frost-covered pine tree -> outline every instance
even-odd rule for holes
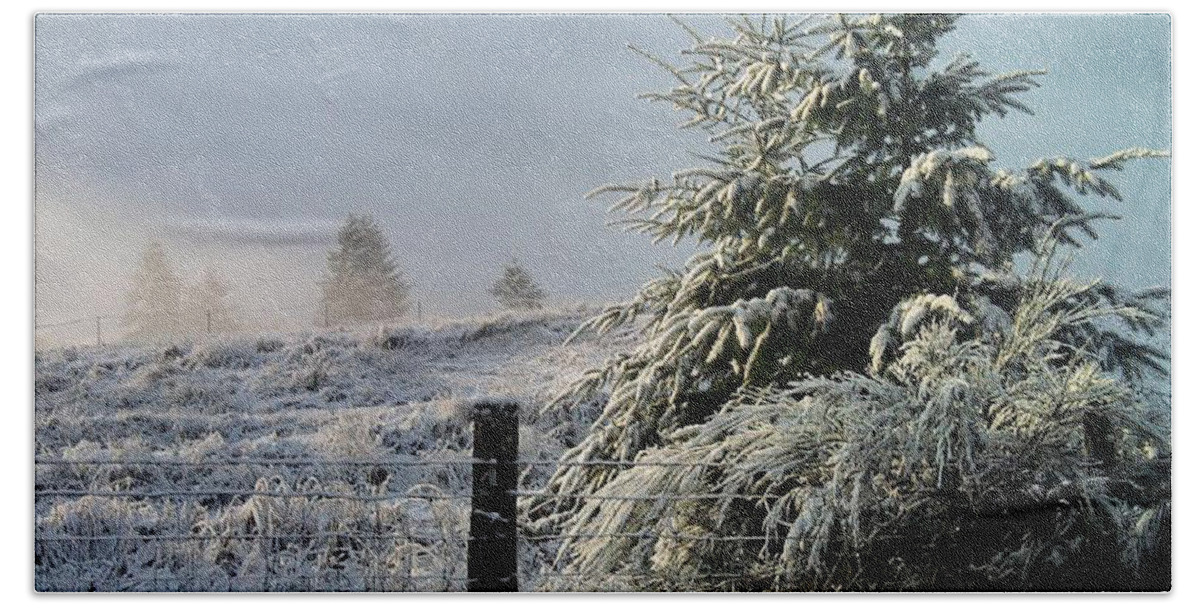
[[[936,40],[954,28],[955,15],[896,15],[742,18],[731,21],[732,37],[710,40],[682,23],[694,40],[682,67],[650,56],[677,81],[670,91],[646,95],[688,115],[684,127],[704,129],[717,149],[703,166],[639,183],[605,186],[592,194],[618,194],[613,210],[627,215],[621,223],[656,240],[696,239],[703,249],[682,268],[647,284],[630,303],[609,308],[580,329],[603,332],[623,323],[641,322],[644,338],[636,348],[582,377],[555,405],[602,400],[604,411],[581,443],[565,454],[546,491],[560,497],[530,505],[535,525],[568,530],[562,559],[580,572],[715,571],[741,563],[751,587],[903,588],[995,582],[1020,587],[1022,535],[1052,533],[1059,514],[1039,494],[1035,527],[993,530],[995,539],[969,538],[954,548],[985,541],[986,564],[968,559],[931,578],[884,560],[878,569],[855,567],[855,555],[867,555],[865,535],[890,539],[886,516],[946,496],[968,510],[990,492],[1025,492],[1069,472],[1078,496],[1120,504],[1113,491],[1079,490],[1090,479],[1127,480],[1170,461],[1163,427],[1152,420],[1167,407],[1167,356],[1132,334],[1164,328],[1162,289],[1133,294],[1104,283],[1032,297],[1044,282],[1015,274],[1014,260],[1095,237],[1092,224],[1103,216],[1087,212],[1074,195],[1120,198],[1104,174],[1160,152],[1134,147],[1094,160],[1052,156],[1023,169],[999,169],[975,129],[981,118],[1030,111],[1016,96],[1036,86],[1037,71],[990,74],[966,55],[939,61]],[[989,446],[1000,454],[1018,453],[1031,432],[1049,434],[1006,485],[995,479],[962,494],[952,480],[978,481],[971,454],[996,420],[986,403],[1018,385],[1089,387],[1076,374],[1102,374],[1096,386],[1116,387],[1121,397],[1091,392],[1068,419],[1039,419],[1041,407],[1063,412],[1079,404],[1014,400],[1003,430],[1015,443]],[[721,491],[722,485],[763,499],[727,504],[673,500],[639,506],[580,498],[594,494],[651,495]],[[699,537],[718,532],[772,537],[764,544],[649,539],[618,542],[608,535],[665,526],[678,536]],[[926,361],[894,367],[915,353],[918,338],[965,358],[942,386],[922,374],[950,373]],[[654,460],[677,453],[720,466],[705,469],[578,466],[579,461]],[[987,366],[1009,379],[986,397],[956,398]],[[793,418],[746,418],[742,404],[763,393]],[[1163,502],[1154,497],[1122,503],[1127,517],[1159,518]],[[1062,546],[1027,548],[1039,566],[1070,561]],[[803,405],[813,398],[824,404],[854,402],[854,414]],[[996,569],[996,577],[956,578],[967,566]],[[791,452],[771,451],[770,432],[797,443]],[[1010,343],[1032,347],[1035,358],[1017,365]],[[891,443],[922,447],[915,453],[899,447],[881,462],[873,454]],[[740,470],[739,451],[766,450],[766,455]],[[942,515],[919,509],[910,532]],[[940,319],[939,335],[921,333],[922,319]],[[885,484],[894,467],[915,479]],[[892,373],[885,386],[874,389],[867,380]],[[1111,528],[1102,528],[1099,537],[1118,538]],[[932,401],[927,389],[949,390]],[[1018,567],[1015,583],[1001,575]],[[806,483],[828,494],[804,493]]]
[[[525,267],[515,259],[504,265],[501,276],[493,285],[489,292],[497,301],[500,306],[507,310],[534,310],[541,309],[545,294]]]
[[[330,323],[348,323],[391,319],[405,315],[409,308],[409,294],[411,287],[392,255],[391,247],[378,223],[371,216],[351,214],[337,233],[337,247],[329,252],[327,273],[322,282],[322,319]]]
[[[174,337],[180,334],[182,326],[181,311],[181,293],[182,283],[172,266],[164,247],[159,241],[150,241],[143,252],[138,267],[131,280],[131,284],[126,294],[126,310],[122,320],[122,327],[127,338],[137,340],[158,340]]]

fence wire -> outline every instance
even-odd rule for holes
[[[100,320],[109,320],[115,318],[113,315],[92,315],[63,321],[35,324],[35,329],[45,329],[69,326],[87,322],[94,322]]]
[[[368,492],[358,492],[279,487],[165,487],[159,482],[150,487],[36,487],[36,503],[93,497],[131,500],[138,504],[174,505],[205,498],[252,498],[360,503],[373,512],[374,521],[361,521],[358,528],[291,531],[258,529],[246,530],[174,532],[97,530],[94,534],[57,531],[40,518],[34,538],[40,591],[79,590],[80,579],[55,576],[55,567],[73,571],[71,559],[91,560],[93,551],[109,549],[113,558],[153,546],[153,558],[142,557],[150,570],[124,579],[119,587],[126,590],[335,591],[463,590],[472,580],[460,574],[466,570],[466,546],[476,539],[464,531],[471,491],[438,489],[427,483],[406,492],[386,491],[387,477]],[[495,460],[468,458],[428,459],[424,458],[332,459],[236,457],[218,460],[166,458],[108,458],[78,459],[40,457],[34,460],[37,474],[82,475],[89,469],[151,468],[209,470],[245,469],[266,479],[262,470],[351,467],[377,470],[456,467],[468,472],[475,465],[499,465]],[[765,535],[716,536],[657,530],[599,533],[518,531],[518,540],[532,547],[583,539],[659,540],[763,543],[778,539]],[[721,500],[762,501],[783,498],[776,494],[698,493],[666,494],[555,493],[542,489],[507,490],[508,495],[526,499],[625,501]],[[459,504],[462,521],[454,522],[459,532],[436,534],[381,523],[380,506]],[[170,569],[174,563],[215,553],[219,561],[224,553],[252,544],[260,567],[273,571],[261,574],[251,572],[213,573],[212,568],[199,578]],[[527,474],[539,468],[592,467],[615,468],[651,467],[704,468],[722,466],[712,462],[522,459],[513,463]],[[591,574],[555,571],[548,561],[529,580],[591,582]],[[413,565],[432,555],[452,561],[429,565],[442,573],[414,572]],[[323,557],[295,553],[298,546],[335,545]],[[662,580],[657,574],[604,574],[604,578]],[[302,509],[297,521],[275,523],[308,526],[316,515]],[[339,552],[359,554],[365,565],[351,566],[337,560],[350,560]],[[705,579],[738,578],[741,574],[705,573]],[[181,552],[166,545],[195,543],[196,549]],[[395,570],[395,562],[408,559],[409,571]],[[371,570],[389,567],[396,571],[380,574]],[[407,527],[424,525],[419,521],[409,521]],[[202,567],[192,562],[185,567],[194,570]],[[61,554],[64,549],[79,553],[73,556]],[[273,516],[287,517],[286,508]]]
[[[391,493],[373,494],[329,492],[291,492],[228,488],[208,488],[206,489],[178,489],[161,491],[147,490],[97,490],[71,489],[63,490],[53,489],[36,491],[37,496],[54,497],[81,497],[85,496],[106,497],[153,498],[219,496],[256,496],[278,498],[309,498],[355,500],[367,502],[412,499],[435,500],[455,500],[472,498],[470,494]]]

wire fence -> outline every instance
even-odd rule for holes
[[[218,313],[211,309],[202,309],[197,312],[188,312],[172,317],[175,323],[150,331],[135,332],[126,316],[114,314],[89,315],[70,319],[40,322],[35,321],[34,328],[35,344],[47,347],[59,347],[93,345],[99,346],[142,342],[176,338],[188,338],[235,333],[235,328],[226,314]]]
[[[81,316],[69,319],[38,322],[35,315],[34,331],[35,343],[57,347],[133,343],[175,338],[195,338],[204,336],[242,334],[258,329],[276,327],[282,331],[311,329],[350,330],[412,324],[422,325],[428,319],[446,319],[438,316],[431,317],[425,311],[421,301],[416,301],[411,313],[379,319],[361,320],[330,318],[328,309],[324,308],[321,314],[310,323],[281,317],[262,319],[233,319],[228,311],[215,310],[211,308],[192,309],[173,316],[175,323],[169,327],[162,327],[153,332],[131,333],[128,316],[116,314],[104,314]]]
[[[101,320],[107,320],[117,318],[110,315],[101,315],[97,316],[86,316],[68,320],[35,324],[35,329],[47,329],[63,327],[94,322]]]
[[[776,495],[719,493],[641,494],[594,492],[555,493],[543,488],[521,488],[517,482],[537,472],[567,467],[627,468],[638,467],[705,468],[719,465],[709,462],[518,459],[515,415],[504,424],[476,421],[474,454],[468,458],[229,458],[220,460],[153,458],[35,458],[35,583],[42,591],[429,591],[569,589],[592,587],[592,576],[560,570],[553,556],[558,543],[583,539],[704,541],[759,544],[772,540],[766,535],[708,536],[676,530],[633,530],[604,533],[529,530],[519,526],[518,499],[577,501],[771,500]],[[647,588],[654,575],[606,575],[606,581],[628,580],[628,590]],[[408,471],[425,480],[405,488],[392,487]],[[736,581],[736,573],[715,573],[706,579]],[[212,473],[234,473],[224,485],[213,481]],[[429,472],[457,472],[433,484]],[[518,569],[518,552],[525,558]]]

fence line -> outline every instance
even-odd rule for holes
[[[762,535],[730,536],[673,534],[656,532],[635,532],[633,533],[574,533],[527,535],[522,535],[521,539],[532,542],[541,542],[554,540],[575,539],[610,538],[633,539],[644,539],[648,540],[665,538],[675,540],[749,542],[768,541],[776,539],[777,537]]]
[[[93,315],[65,321],[40,324],[35,324],[35,329],[44,329],[67,326],[87,322],[98,320],[108,320],[116,317],[109,315]]]
[[[453,541],[466,542],[474,540],[468,536],[415,536],[406,534],[402,537],[394,534],[360,534],[346,530],[344,531],[333,531],[281,534],[227,534],[129,535],[65,535],[59,534],[38,536],[37,541],[66,542],[105,541],[119,542],[123,541],[166,542],[233,540],[299,540],[351,537],[358,540],[405,540],[432,543]]]
[[[140,457],[59,458],[47,456],[35,459],[38,474],[54,472],[74,480],[59,484],[87,485],[86,467],[160,467],[183,471],[243,467],[277,467],[286,470],[309,467],[364,467],[371,492],[306,489],[299,477],[294,491],[286,485],[246,487],[187,487],[165,490],[161,484],[145,489],[35,488],[35,500],[89,496],[140,499],[163,499],[166,504],[197,497],[294,498],[356,501],[375,505],[375,516],[352,521],[348,529],[288,533],[234,528],[225,534],[207,529],[162,534],[108,531],[95,534],[34,534],[39,557],[43,547],[96,542],[130,543],[154,552],[152,577],[140,578],[140,570],[126,587],[159,589],[163,585],[186,588],[190,585],[159,574],[160,569],[188,582],[188,577],[170,568],[181,563],[177,554],[162,566],[161,555],[175,551],[169,543],[197,543],[200,550],[217,552],[225,541],[261,543],[259,555],[266,561],[267,574],[229,574],[228,589],[303,589],[303,582],[323,581],[321,589],[346,573],[342,570],[328,570],[312,576],[289,572],[288,568],[331,568],[324,562],[316,561],[302,549],[311,541],[354,542],[355,560],[374,559],[363,556],[403,553],[401,541],[414,545],[430,559],[465,558],[466,563],[447,561],[441,564],[443,575],[428,574],[429,565],[422,570],[391,570],[396,565],[362,562],[347,588],[366,590],[401,587],[412,590],[412,581],[428,580],[465,585],[467,590],[512,591],[518,590],[517,543],[545,551],[544,544],[582,539],[662,540],[743,543],[770,543],[781,538],[770,534],[715,535],[691,534],[674,529],[602,532],[533,531],[518,525],[517,499],[629,501],[728,500],[766,501],[787,498],[783,494],[710,492],[649,494],[592,492],[566,493],[520,488],[518,469],[526,473],[538,467],[587,467],[610,468],[663,467],[688,468],[737,467],[733,464],[692,461],[601,459],[556,460],[518,457],[516,407],[506,402],[476,403],[474,449],[472,457],[432,458],[404,457],[358,458],[236,457],[218,460]],[[386,501],[418,501],[443,504],[470,499],[469,529],[430,523],[420,519],[390,519],[385,526],[380,519],[379,505]],[[429,469],[471,466],[470,491],[429,491],[429,484],[415,486],[408,492],[386,492],[387,468]],[[533,580],[586,579],[596,574],[549,571],[529,574]],[[338,518],[316,521],[305,510],[280,522],[284,529],[297,522],[302,530],[311,522],[322,527]],[[281,560],[291,541],[301,542],[299,562],[285,564]],[[603,578],[660,580],[664,577],[652,574],[602,573]],[[441,525],[443,534],[425,534],[411,525]],[[705,573],[700,578],[741,578],[739,573]],[[69,549],[49,557],[69,560]],[[465,566],[466,577],[447,575]],[[371,568],[386,568],[390,574],[374,575]],[[66,587],[76,582],[67,577]]]
[[[133,460],[117,459],[36,459],[34,465],[42,465],[151,466],[195,466],[199,467],[218,466],[261,465],[267,466],[278,465],[309,466],[329,465],[366,466],[374,465],[387,466],[419,466],[497,464],[495,459],[402,460],[377,459],[357,460],[322,460],[289,458],[267,459],[232,458],[218,461],[198,461],[142,459]],[[595,466],[704,467],[729,467],[721,463],[695,462],[604,460],[567,461],[547,460],[519,460],[511,461],[518,466],[552,466],[565,468]]]
[[[614,495],[610,494],[582,493],[554,493],[518,490],[511,492],[514,496],[552,499],[558,498],[567,499],[602,500],[626,500],[630,501],[645,500],[687,500],[754,499],[758,500],[787,498],[783,495],[767,494],[708,493],[680,494]]]
[[[553,571],[538,574],[544,578],[590,578],[595,579],[598,575],[591,573],[574,573],[554,572]],[[602,578],[644,578],[658,580],[662,580],[663,575],[657,574],[621,573],[605,573]],[[697,575],[697,578],[727,578],[742,579],[748,576],[744,573],[705,573]]]
[[[444,460],[401,460],[379,459],[357,460],[325,460],[288,458],[270,459],[232,458],[219,461],[196,461],[141,459],[135,460],[113,459],[36,459],[34,465],[59,466],[151,466],[206,467],[231,466],[428,466],[451,465],[471,465],[489,462],[470,459]]]
[[[180,584],[181,591],[190,592],[210,592],[214,591],[239,592],[269,590],[272,582],[278,582],[283,591],[295,591],[297,586],[287,584],[291,582],[304,581],[308,584],[301,586],[305,592],[370,592],[381,591],[385,581],[392,577],[385,575],[375,575],[364,577],[362,585],[331,588],[327,587],[313,588],[313,582],[340,578],[344,577],[338,573],[308,574],[287,573],[286,575],[272,574],[239,575],[236,579],[228,579],[223,589],[190,589],[188,583]],[[162,584],[172,580],[154,573],[131,582],[128,586],[128,591],[162,591]],[[469,584],[473,579],[461,576],[441,575],[412,575],[399,578],[402,582],[423,581]],[[432,591],[429,589],[402,589],[415,592]],[[253,586],[249,581],[261,581],[261,585]],[[139,589],[148,585],[149,589]]]
[[[86,496],[111,497],[158,498],[229,495],[274,497],[279,498],[306,498],[345,499],[367,501],[380,501],[404,499],[420,499],[443,500],[470,499],[472,494],[432,494],[410,493],[370,494],[326,492],[286,492],[262,490],[253,490],[222,488],[186,489],[165,491],[109,490],[65,490],[59,489],[39,490],[34,493],[40,496],[78,497]]]
[[[617,460],[575,460],[569,461],[547,460],[517,460],[516,464],[531,466],[552,466],[563,468],[594,466],[623,466],[632,467],[636,466],[659,467],[729,467],[725,464],[709,462],[657,461]]]
[[[474,494],[410,494],[406,493],[368,494],[325,492],[290,492],[225,488],[207,488],[203,489],[157,490],[112,490],[56,489],[37,490],[36,495],[43,496],[78,497],[84,496],[160,498],[195,496],[238,495],[289,498],[309,497],[316,498],[365,500],[370,501],[400,499],[470,499]],[[617,495],[587,493],[551,493],[519,490],[507,492],[512,496],[554,499],[615,500],[674,500],[769,499],[782,499],[785,495],[763,494],[711,493],[677,494]]]

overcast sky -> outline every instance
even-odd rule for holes
[[[697,163],[687,152],[708,149],[700,133],[675,130],[682,117],[666,106],[634,99],[637,93],[672,86],[669,78],[626,49],[628,42],[673,57],[689,40],[664,16],[244,15],[40,15],[36,21],[36,309],[39,323],[120,312],[122,292],[146,238],[161,238],[185,278],[214,267],[234,282],[246,312],[288,328],[310,323],[315,315],[316,285],[333,229],[348,212],[368,212],[380,219],[426,310],[448,315],[481,313],[494,309],[485,291],[506,259],[520,257],[554,298],[563,301],[609,301],[627,298],[661,264],[676,266],[689,254],[605,227],[604,203],[582,201],[584,192],[610,181],[664,176]],[[1133,145],[1170,148],[1170,20],[1162,15],[971,15],[943,43],[942,62],[965,50],[993,69],[1048,68],[1042,88],[1024,97],[1038,114],[988,122],[981,134],[1005,165],[1019,166],[1053,153],[1090,157]],[[1082,255],[1076,271],[1139,286],[1170,283],[1170,164],[1149,162],[1132,166],[1118,180],[1127,201],[1098,203],[1126,216]],[[724,33],[712,16],[692,19],[709,33]]]

